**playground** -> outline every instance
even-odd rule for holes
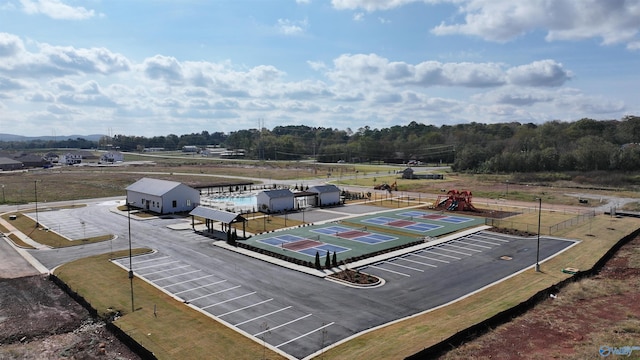
[[[386,212],[381,214],[360,216],[318,225],[310,225],[257,235],[241,242],[256,248],[309,262],[313,262],[317,254],[324,257],[327,253],[335,257],[338,262],[351,258],[356,258],[383,251],[408,245],[425,239],[455,232],[484,224],[484,219],[457,215],[453,216],[432,211],[399,209]]]

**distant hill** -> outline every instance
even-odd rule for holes
[[[23,142],[38,140],[49,141],[53,141],[74,140],[78,138],[84,139],[88,141],[98,141],[101,137],[106,136],[100,134],[84,135],[71,135],[49,136],[33,136],[35,137],[0,133],[0,141],[4,141],[11,142],[11,141],[20,142],[25,141]]]

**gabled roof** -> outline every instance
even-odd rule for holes
[[[328,185],[318,185],[314,186],[309,189],[310,192],[321,193],[327,193],[340,192],[340,190],[337,186],[330,184]]]
[[[171,190],[181,185],[181,183],[172,181],[156,179],[148,178],[142,178],[135,183],[130,185],[125,189],[128,191],[132,191],[157,196],[161,196],[165,194]]]
[[[266,190],[261,193],[267,194],[266,195],[270,198],[278,198],[289,197],[293,197],[293,192],[292,192],[288,189],[281,189],[277,190]]]
[[[224,223],[229,224],[242,221],[246,221],[243,217],[235,213],[215,209],[201,206],[199,206],[190,211],[189,215],[202,217],[203,218],[221,222]]]

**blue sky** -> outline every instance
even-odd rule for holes
[[[573,121],[586,117],[597,119],[621,119],[628,115],[640,115],[638,83],[640,79],[640,0],[419,0],[228,0],[147,1],[137,0],[0,0],[0,132],[24,135],[115,134],[149,136],[221,131],[227,133],[242,129],[300,124],[356,131],[361,127],[382,128],[416,122],[438,126],[466,123]]]

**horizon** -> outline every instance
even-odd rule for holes
[[[640,0],[622,2],[569,0],[516,2],[509,0],[406,0],[383,2],[375,0],[311,0],[180,2],[84,2],[65,0],[6,0],[0,8],[0,130],[22,136],[62,136],[66,133],[138,135],[148,137],[205,132],[229,133],[240,130],[299,125],[355,131],[366,126],[376,130],[414,122],[437,126],[476,122],[489,124],[515,122],[540,124],[550,121],[574,122],[580,119],[613,120],[640,114],[637,87],[640,46]]]

